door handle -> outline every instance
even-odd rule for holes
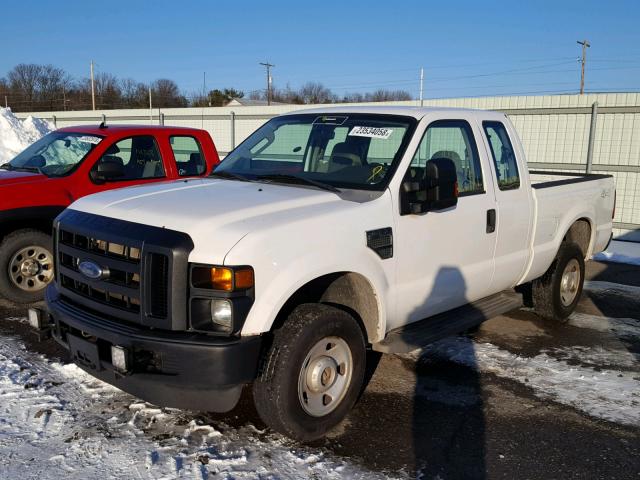
[[[495,232],[496,226],[496,210],[494,209],[489,209],[486,213],[486,233],[491,233]]]

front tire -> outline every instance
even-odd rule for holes
[[[45,287],[53,280],[53,267],[52,240],[50,236],[38,230],[30,229],[20,229],[6,236],[0,244],[0,296],[19,304],[27,304],[43,300]]]
[[[322,304],[304,304],[295,308],[282,327],[274,332],[273,342],[265,355],[260,374],[253,385],[255,406],[262,420],[272,429],[297,440],[305,442],[320,438],[343,420],[358,398],[363,383],[366,361],[365,341],[362,330],[357,322],[351,315],[334,307]]]
[[[562,243],[552,264],[544,275],[532,282],[532,299],[535,312],[542,317],[560,322],[564,322],[575,309],[580,299],[583,287],[585,274],[584,254],[578,245],[574,243]]]

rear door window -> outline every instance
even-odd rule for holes
[[[179,176],[198,176],[204,174],[207,168],[205,159],[200,144],[195,137],[188,136],[170,136],[170,143],[174,156]]]
[[[494,163],[499,186],[500,190],[518,189],[520,185],[520,181],[517,163],[514,151],[505,127],[501,122],[483,122],[483,127],[489,143]]]

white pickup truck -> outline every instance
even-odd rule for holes
[[[523,290],[540,316],[561,321],[573,311],[582,291],[585,259],[606,248],[611,236],[615,197],[614,180],[608,175],[533,174],[528,171],[523,149],[511,122],[501,113],[457,109],[392,107],[345,107],[303,111],[272,118],[231,153],[209,177],[107,191],[78,200],[55,220],[56,280],[47,290],[48,322],[36,321],[69,350],[76,364],[97,377],[157,405],[221,412],[234,408],[245,384],[252,384],[256,408],[266,425],[303,442],[320,437],[343,419],[363,389],[366,349],[389,353],[409,351],[523,305]]]

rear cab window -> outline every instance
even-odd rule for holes
[[[207,165],[200,142],[194,136],[180,135],[175,135],[170,137],[170,144],[175,159],[178,175],[182,177],[187,176],[198,176],[204,174],[207,169]]]
[[[520,181],[516,157],[507,131],[505,127],[501,122],[493,121],[484,121],[483,128],[489,144],[496,172],[499,190],[507,190],[518,189],[520,186]]]

